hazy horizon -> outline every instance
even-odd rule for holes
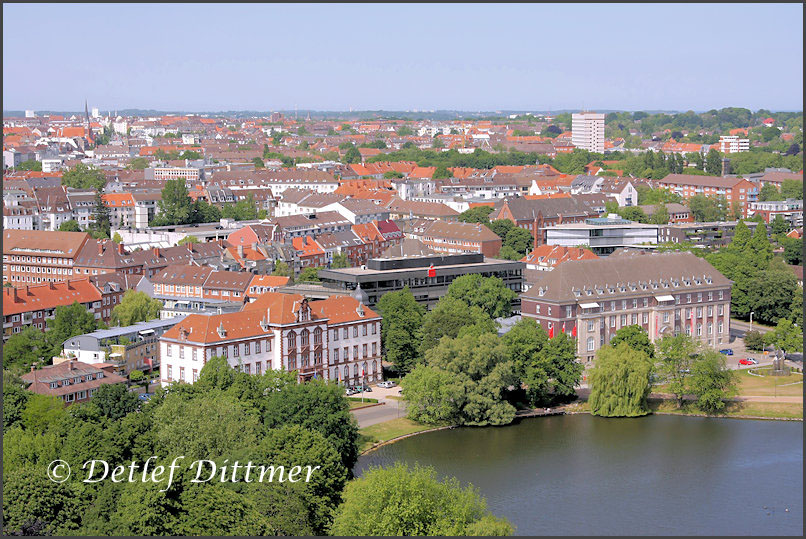
[[[587,109],[609,111],[705,111],[729,106],[776,111],[800,111],[803,107],[803,7],[797,4],[467,4],[359,5],[211,4],[3,4],[3,97],[5,110],[80,111],[85,100],[102,111],[131,109],[205,113],[309,110],[341,113],[379,111],[551,111]],[[79,35],[74,52],[66,56],[64,46],[54,47],[53,39],[72,41],[64,35]],[[776,40],[767,39],[766,28],[776,28]],[[755,32],[759,39],[738,39]]]

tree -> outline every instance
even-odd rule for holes
[[[505,240],[508,234],[515,226],[513,222],[507,219],[498,219],[490,222],[487,226],[503,240]]]
[[[284,425],[298,425],[311,431],[320,432],[340,456],[344,468],[351,471],[358,457],[358,427],[355,417],[350,413],[348,403],[344,396],[342,387],[334,383],[328,383],[320,379],[314,379],[302,384],[288,384],[278,391],[269,391],[261,401],[264,425],[268,428],[277,428]]]
[[[37,171],[42,172],[42,162],[35,160],[29,160],[20,163],[14,167],[16,170],[33,171]]]
[[[108,238],[111,231],[111,212],[108,206],[103,201],[101,191],[97,191],[95,197],[95,203],[92,214],[94,222],[90,225],[90,229],[103,237]]]
[[[684,334],[677,335],[667,335],[660,339],[657,346],[658,354],[658,371],[669,385],[669,391],[675,395],[678,408],[682,406],[684,396],[688,393],[687,378],[694,357],[698,349],[697,343],[690,337]]]
[[[54,318],[46,321],[48,329],[46,336],[47,342],[51,349],[50,356],[56,356],[60,354],[62,350],[62,344],[69,338],[91,332],[97,330],[97,324],[94,315],[81,304],[76,301],[71,305],[64,305],[56,307]]]
[[[112,324],[122,326],[128,326],[137,323],[157,319],[163,306],[162,302],[158,299],[152,298],[146,293],[131,289],[125,292],[120,303],[113,308],[112,313]]]
[[[256,157],[252,159],[253,164],[254,164],[256,169],[261,169],[265,168],[265,164],[262,158],[258,157]]]
[[[773,201],[782,200],[781,194],[778,188],[775,184],[769,183],[765,183],[761,188],[758,196],[760,201]]]
[[[764,343],[775,348],[776,354],[780,351],[782,357],[785,357],[787,352],[803,352],[803,332],[801,328],[786,319],[781,319],[777,324],[774,330],[767,332],[763,337]]]
[[[199,199],[193,202],[191,209],[191,222],[196,223],[207,223],[218,222],[222,217],[222,212],[218,207],[208,203],[203,200]]]
[[[457,420],[458,411],[454,403],[461,397],[461,389],[454,384],[455,380],[453,373],[431,366],[417,365],[401,381],[401,386],[404,390],[407,404],[407,413],[408,417],[419,422],[432,425],[447,424]]]
[[[518,296],[516,292],[508,288],[500,278],[494,277],[483,277],[478,274],[469,274],[456,278],[448,288],[446,296],[458,299],[470,305],[479,307],[487,313],[491,318],[508,317],[512,313],[511,304]]]
[[[493,206],[488,206],[484,205],[482,206],[478,206],[469,209],[461,213],[458,217],[459,221],[467,223],[482,223],[486,224],[489,223],[489,215],[494,210]]]
[[[66,416],[67,413],[64,406],[64,401],[58,397],[49,395],[35,394],[31,394],[27,400],[26,405],[21,414],[21,422],[25,429],[35,434],[45,432],[51,425],[56,423]]]
[[[173,180],[167,180],[162,191],[161,199],[158,203],[159,211],[154,220],[154,226],[181,224],[186,224],[191,222],[192,218],[193,202],[190,197],[183,177]]]
[[[471,485],[463,489],[455,478],[439,481],[434,470],[416,465],[412,468],[401,463],[385,468],[372,468],[357,479],[348,484],[343,495],[344,501],[337,511],[330,531],[330,535],[351,536],[391,536],[510,535],[514,530],[506,520],[495,517],[487,510],[485,501]]]
[[[13,427],[21,423],[22,413],[26,406],[28,398],[33,394],[27,390],[27,383],[23,382],[19,377],[4,369],[3,374],[3,402],[2,406],[3,414],[3,432],[5,433]]]
[[[634,417],[648,414],[647,397],[650,391],[650,377],[652,370],[652,361],[643,351],[631,349],[627,343],[623,342],[617,347],[608,346],[601,348],[597,354],[596,364],[591,370],[590,379],[591,391],[589,401],[592,414],[605,417]]]
[[[19,373],[27,372],[31,366],[37,364],[44,359],[50,360],[50,353],[52,349],[48,344],[42,331],[32,326],[27,326],[20,332],[12,335],[3,346],[3,369],[12,369]]]
[[[291,271],[287,263],[279,259],[274,265],[274,269],[272,275],[278,276],[282,276],[291,277]]]
[[[501,246],[501,248],[497,256],[498,258],[508,260],[519,260],[524,257],[520,253],[516,252],[513,248],[507,245]]]
[[[150,164],[149,160],[144,157],[135,157],[130,160],[128,167],[133,170],[142,170],[147,168]]]
[[[706,156],[705,161],[705,171],[710,175],[721,176],[722,170],[722,159],[719,152],[715,149],[711,148]]]
[[[655,358],[655,347],[651,342],[646,331],[639,325],[630,325],[622,327],[618,330],[610,341],[609,346],[616,347],[622,342],[626,342],[630,348],[644,352],[650,359]]]
[[[424,356],[426,351],[431,349],[437,345],[441,338],[445,337],[454,338],[458,336],[461,329],[467,326],[477,326],[482,330],[495,333],[496,329],[495,323],[483,309],[470,305],[456,298],[446,296],[440,299],[434,308],[424,316],[420,338],[420,348],[421,356]]]
[[[655,205],[654,211],[650,218],[649,216],[648,222],[652,224],[665,225],[669,223],[669,214],[664,203],[659,203]]]
[[[504,241],[504,245],[511,247],[516,252],[524,256],[532,249],[533,243],[533,238],[530,232],[524,229],[518,227],[514,227],[508,232]]]
[[[71,482],[58,483],[50,480],[44,467],[36,467],[30,466],[3,475],[3,515],[4,535],[26,534],[39,535],[66,535],[77,530],[81,519],[81,501],[80,490]]]
[[[146,379],[143,370],[134,369],[129,374],[129,381],[136,384],[142,382]]]
[[[802,265],[803,259],[803,238],[793,238],[783,237],[782,242],[784,249],[783,257],[788,264],[795,265]]]
[[[116,243],[121,244],[123,243],[123,239],[118,232],[115,232],[115,233],[112,238],[112,242],[113,241]]]
[[[383,176],[384,179],[395,179],[404,178],[403,174],[397,171],[393,170],[389,170],[384,173]]]
[[[402,137],[405,136],[409,136],[413,135],[413,130],[409,127],[405,125],[403,125],[397,129],[397,134]]]
[[[409,288],[405,288],[396,292],[388,292],[382,295],[377,305],[379,311],[382,316],[381,328],[382,336],[382,343],[385,359],[390,362],[398,373],[405,373],[411,370],[418,358],[419,339],[418,335],[421,329],[426,309],[416,301]]]
[[[347,255],[344,253],[338,253],[334,255],[330,267],[333,268],[346,268],[350,267],[349,261]]]
[[[447,179],[452,177],[452,173],[444,166],[437,166],[431,179]]]
[[[176,245],[194,244],[199,242],[198,238],[192,235],[188,235],[178,241]]]
[[[757,330],[753,330],[745,333],[744,340],[745,347],[749,350],[758,351],[762,351],[764,348],[764,337],[762,333]]]
[[[789,225],[784,219],[781,214],[777,214],[770,224],[771,226],[771,232],[773,236],[781,234],[786,234],[789,230]]]
[[[688,392],[696,397],[696,406],[701,410],[707,413],[717,413],[724,409],[726,400],[729,394],[735,387],[735,377],[733,372],[727,367],[724,355],[712,350],[708,350],[699,353],[691,365],[691,371],[688,382]]]
[[[299,282],[320,282],[318,275],[318,270],[323,269],[323,267],[314,267],[310,266],[302,269],[302,270],[298,279]]]
[[[451,394],[452,420],[458,424],[476,426],[509,424],[514,418],[515,408],[506,401],[507,392],[517,381],[517,376],[507,347],[494,332],[467,332],[459,338],[443,338],[436,346],[425,350],[425,362],[427,366],[449,373],[454,379],[445,390]],[[408,395],[408,383],[404,377],[402,384],[404,397],[411,406],[410,411],[412,419],[417,419],[418,403],[413,400],[414,395]]]
[[[100,411],[102,415],[110,419],[115,420],[119,419],[132,412],[136,411],[139,407],[139,399],[136,393],[128,391],[125,384],[120,383],[118,384],[105,384],[98,387],[91,401]]]
[[[781,195],[782,199],[794,199],[798,200],[803,198],[803,183],[801,180],[791,179],[786,179],[782,181],[781,190]]]
[[[79,189],[93,189],[98,192],[102,192],[106,185],[106,179],[102,171],[95,167],[86,165],[82,163],[78,163],[74,167],[67,171],[62,176],[62,185]]]
[[[362,159],[359,150],[354,146],[346,151],[344,159],[346,163],[351,164],[356,163],[360,163]]]
[[[81,228],[76,220],[72,219],[63,222],[59,227],[59,231],[68,232],[82,232]]]
[[[725,219],[725,210],[724,206],[720,205],[719,200],[711,197],[707,197],[703,195],[695,195],[689,199],[689,208],[696,222],[702,222],[721,221]]]

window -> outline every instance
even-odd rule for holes
[[[180,359],[184,359],[184,351],[185,347],[180,345],[178,348],[179,348],[179,357]]]
[[[333,339],[334,341],[338,341],[339,339],[339,333],[338,329],[334,329],[336,330],[333,330]]]
[[[698,302],[702,302],[703,296],[701,292],[697,294],[697,300]]]
[[[616,303],[615,301],[611,301],[611,311],[615,311],[616,309]]]
[[[595,322],[593,321],[588,321],[588,326],[587,324],[588,329],[588,332],[593,332],[595,328]]]
[[[691,303],[691,294],[687,294],[686,298],[687,302],[686,300],[687,303]]]
[[[233,356],[235,357],[239,357],[240,355],[240,345],[241,344],[237,343],[233,345]]]
[[[358,337],[358,326],[353,326],[353,337]]]
[[[345,380],[349,378],[349,368],[348,366],[344,366],[343,371],[343,377]]]
[[[572,306],[566,306],[566,318],[570,318],[572,315]]]
[[[720,300],[724,299],[723,298],[723,290],[720,290],[718,294],[719,301]]]
[[[377,333],[377,328],[378,324],[377,323],[373,323],[372,326],[372,335],[376,335]]]
[[[314,345],[318,345],[322,343],[322,332],[321,328],[316,328],[314,332]]]
[[[349,359],[349,349],[348,347],[344,347],[343,350],[343,357],[345,361],[348,361]]]
[[[632,322],[630,322],[634,325],[638,323],[638,315],[637,313],[633,313],[632,316]]]
[[[372,345],[372,356],[376,356],[377,354],[377,343],[373,342]]]
[[[634,308],[634,309],[638,307],[638,299],[636,298],[635,297],[632,301],[632,308]]]
[[[623,310],[627,309],[627,300],[622,300],[621,305],[621,309]]]
[[[368,354],[367,355],[368,346],[367,344],[363,344],[362,347],[362,357],[366,358]]]
[[[185,371],[184,367],[180,367],[179,372],[179,379],[180,381],[184,381],[185,376],[184,375],[184,371]]]
[[[696,334],[697,336],[701,336],[702,334],[702,325],[701,323],[697,323],[696,326]]]
[[[644,312],[643,315],[643,323],[646,324],[648,323],[648,313]]]
[[[718,331],[721,335],[723,332],[723,323],[721,320],[718,324]]]
[[[713,306],[711,305],[710,304],[707,308],[707,316],[711,317],[712,315],[713,317]]]
[[[301,347],[305,347],[309,345],[309,331],[306,329],[301,332]]]
[[[349,338],[349,330],[346,326],[343,330],[342,337],[346,339]]]
[[[713,334],[713,325],[710,321],[707,326],[707,331],[709,335]]]
[[[260,375],[261,373],[261,362],[256,362],[255,365],[255,373],[256,375]]]
[[[610,326],[611,328],[615,328],[616,326],[616,318],[615,316],[611,316],[610,319]]]
[[[296,348],[296,336],[294,332],[290,332],[287,337],[287,341],[288,349],[291,350]]]
[[[669,321],[669,313],[670,312],[666,311],[663,314],[663,321],[664,323],[668,323]]]
[[[354,360],[359,358],[358,351],[358,346],[356,345],[354,346],[353,347],[353,358]]]
[[[172,355],[172,350],[173,346],[170,344],[169,343],[166,347],[166,355],[167,357],[171,357]]]
[[[620,317],[620,323],[623,328],[627,323],[627,316],[623,314]]]
[[[362,336],[367,336],[368,333],[367,324],[363,324],[362,327]]]
[[[702,318],[703,311],[702,307],[697,307],[697,312],[696,317],[698,318]]]
[[[166,374],[167,374],[167,378],[170,382],[172,379],[172,367],[171,365],[167,365]]]
[[[255,341],[255,352],[256,354],[260,354],[261,350],[261,342],[259,341]]]
[[[714,292],[710,291],[708,293],[708,301],[713,301],[713,293]]]
[[[595,348],[595,339],[592,337],[588,337],[587,342],[587,351],[593,351]]]
[[[272,350],[272,342],[271,340],[267,340],[266,343],[266,351],[269,352]]]
[[[337,363],[339,362],[339,349],[337,348],[335,349],[334,350],[334,362]]]
[[[719,305],[718,306],[718,315],[723,315],[724,311],[723,305],[721,304]]]
[[[243,372],[247,374],[250,374],[250,364],[244,364],[243,367]]]

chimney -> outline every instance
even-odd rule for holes
[[[156,248],[153,248],[153,253],[155,257],[160,257],[160,251],[158,247],[154,247]]]
[[[49,281],[48,285],[50,290],[55,290],[56,288],[53,282],[51,281]]]
[[[117,244],[117,248],[118,254],[122,254],[121,255],[125,254],[124,248],[122,244]]]
[[[98,254],[101,255],[103,254],[104,250],[104,248],[103,243],[99,242],[97,243],[98,249]]]
[[[74,289],[69,280],[67,280],[66,283],[66,289],[68,290],[72,290]]]
[[[73,371],[74,369],[74,365],[75,361],[74,360],[70,360],[69,359],[68,364],[69,371]]]
[[[193,251],[193,244],[192,242],[188,242],[186,245],[188,249],[188,251],[192,253]]]

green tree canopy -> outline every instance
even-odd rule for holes
[[[426,309],[416,301],[409,288],[405,286],[403,290],[384,293],[376,306],[382,316],[381,328],[382,332],[382,344],[386,360],[391,363],[396,371],[400,373],[405,373],[411,371],[419,356],[419,334],[421,330]]]
[[[622,327],[618,330],[610,341],[610,346],[617,347],[621,342],[625,342],[633,349],[642,351],[650,358],[654,358],[655,354],[655,347],[651,342],[647,333],[640,325],[631,325]]]
[[[78,163],[73,167],[62,175],[62,185],[80,189],[93,189],[99,192],[103,191],[106,185],[106,178],[101,170],[93,166],[89,166],[82,163]]]
[[[512,534],[513,528],[506,520],[497,518],[487,510],[485,501],[471,485],[463,489],[455,478],[439,481],[433,469],[416,466],[412,468],[400,463],[386,468],[372,468],[357,479],[348,484],[344,493],[344,503],[339,507],[330,531],[331,535],[352,536],[487,536]]]
[[[330,265],[331,268],[346,268],[350,267],[349,261],[347,255],[344,253],[338,253],[333,255],[332,261]]]
[[[152,320],[159,318],[159,313],[163,306],[162,302],[158,299],[152,298],[146,293],[133,290],[127,290],[124,294],[120,303],[113,308],[111,321],[114,325],[127,326],[140,322]]]
[[[476,306],[471,306],[459,299],[445,296],[439,300],[434,308],[426,314],[423,320],[420,347],[421,356],[425,356],[425,351],[434,348],[442,337],[454,338],[458,336],[461,329],[470,326],[477,326],[485,331],[492,332],[496,331],[495,323],[484,310]]]
[[[303,268],[297,280],[300,282],[320,282],[318,275],[318,271],[325,268],[321,267],[315,267],[309,266],[304,268]]]
[[[72,219],[63,222],[59,227],[59,231],[70,232],[82,232],[81,228],[76,220]]]
[[[489,224],[489,216],[495,208],[491,206],[482,205],[484,206],[477,206],[464,211],[458,217],[459,221],[469,223],[478,223]]]
[[[449,286],[446,296],[460,300],[471,306],[477,306],[486,312],[491,318],[508,317],[512,313],[511,303],[518,297],[516,292],[508,288],[500,278],[494,277],[483,277],[478,274],[468,274],[456,278]]]
[[[643,351],[631,349],[625,341],[617,347],[607,346],[600,349],[597,356],[595,365],[591,371],[590,378],[591,391],[589,401],[592,415],[608,417],[632,417],[646,415],[649,411],[646,400],[650,390],[650,375],[652,371],[652,361]]]

